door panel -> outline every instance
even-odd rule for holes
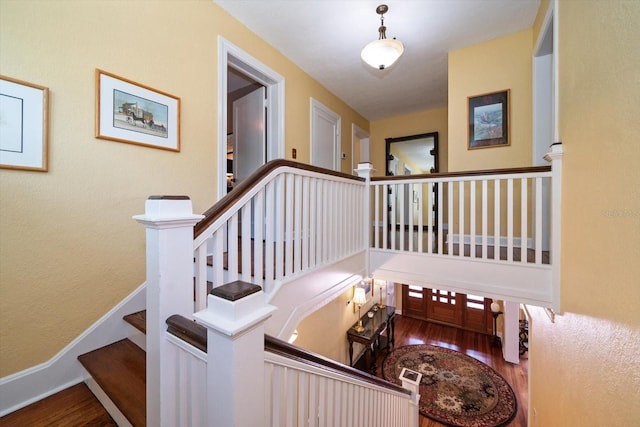
[[[490,303],[491,301],[481,296],[471,295],[470,294],[465,296],[465,309],[464,311],[465,315],[464,324],[464,328],[483,333],[492,333],[492,328],[490,310]]]
[[[318,102],[312,99],[311,108],[311,164],[321,167],[333,170],[339,170],[338,155],[340,144],[340,128],[341,118],[337,114]]]
[[[266,89],[262,87],[237,100],[233,104],[233,109],[234,157],[233,161],[234,169],[234,178],[236,184],[240,182],[247,177],[266,162],[265,106],[264,106]]]
[[[463,306],[461,303],[461,294],[437,289],[428,289],[427,308],[427,317],[428,319],[451,324],[458,326],[462,326],[463,322]]]
[[[418,286],[406,285],[402,285],[402,314],[411,317],[426,320],[426,315],[427,289]]]

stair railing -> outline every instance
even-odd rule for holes
[[[325,358],[271,337],[265,335],[265,393],[268,398],[265,415],[266,425],[271,426],[330,425],[336,427],[367,426],[378,427],[417,427],[419,423],[418,403],[419,399],[418,388],[409,386],[404,383],[402,387]]]
[[[204,219],[196,225],[194,234],[196,310],[202,310],[206,305],[207,281],[214,286],[239,280],[258,284],[268,294],[272,294],[285,282],[320,267],[367,249],[367,242],[362,231],[362,219],[366,212],[365,203],[366,185],[364,179],[345,174],[287,160],[275,160],[264,165],[204,214]]]
[[[197,426],[212,425],[260,425],[277,427],[289,425],[329,425],[337,427],[349,427],[358,425],[378,427],[418,427],[418,410],[420,373],[409,384],[401,377],[402,387],[266,335],[262,339],[257,333],[243,334],[226,339],[215,332],[225,321],[209,307],[197,315],[208,327],[203,326],[177,314],[168,318],[168,339],[173,345],[172,350],[179,368],[167,373],[171,379],[170,386],[175,388],[176,398],[165,404],[171,407],[169,425]],[[261,372],[255,372],[255,366],[248,366],[246,354],[238,355],[235,370],[220,363],[227,355],[227,351],[239,342],[241,347],[264,345],[264,359]],[[216,295],[229,295],[225,286],[215,289],[211,306],[216,306],[220,301]],[[261,293],[255,285],[245,284],[246,288]],[[216,345],[209,346],[210,330]],[[251,322],[255,327],[260,328],[260,321]],[[207,397],[207,389],[217,398]],[[254,403],[247,411],[248,402]],[[241,298],[237,302],[241,305]]]

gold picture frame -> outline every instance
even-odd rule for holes
[[[180,98],[102,70],[96,69],[95,75],[96,83],[96,103],[95,134],[96,138],[179,152],[180,148]]]
[[[49,88],[2,75],[0,76],[0,168],[44,172],[48,172],[48,142]]]

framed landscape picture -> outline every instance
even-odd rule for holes
[[[174,96],[126,79],[96,68],[96,137],[109,140],[145,146],[173,151],[180,151],[180,99]]]
[[[0,168],[47,172],[48,168],[48,106],[49,92],[48,88],[23,81],[0,75]]]
[[[509,130],[509,104],[510,90],[503,91],[468,97],[468,149],[484,148],[510,145]]]

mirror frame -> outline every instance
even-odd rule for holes
[[[419,134],[400,137],[392,138],[385,138],[386,145],[385,156],[385,172],[386,176],[392,176],[389,169],[389,165],[391,146],[392,143],[402,142],[433,137],[434,141],[434,147],[430,153],[434,158],[434,166],[432,169],[431,173],[435,173],[439,172],[438,138],[438,131],[434,132],[431,132]]]

